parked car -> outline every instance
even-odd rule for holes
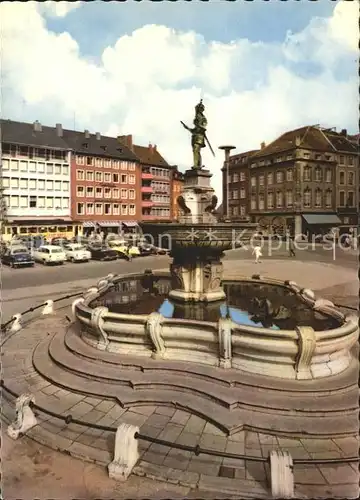
[[[66,243],[68,244],[64,244],[63,248],[65,252],[67,260],[71,262],[88,262],[91,258],[91,252],[88,250],[82,245],[78,243]]]
[[[110,240],[106,243],[108,243],[109,248],[117,252],[118,258],[123,258],[129,261],[131,257],[129,255],[127,246],[125,242],[126,241],[118,240]]]
[[[51,239],[51,245],[59,246],[63,247],[65,244],[69,243],[69,240],[65,237],[56,237]]]
[[[27,248],[24,246],[17,246],[13,245],[5,250],[0,260],[5,264],[6,264],[13,268],[29,266],[34,267],[34,260]]]
[[[80,235],[76,236],[75,236],[69,241],[72,243],[77,243],[82,245],[85,246],[89,244],[89,240],[87,237]]]
[[[60,246],[50,245],[44,245],[33,251],[33,257],[36,262],[40,262],[45,265],[56,264],[63,264],[66,260],[66,255],[64,251]]]
[[[101,260],[103,261],[108,260],[116,260],[118,257],[118,253],[114,250],[105,245],[101,244],[91,244],[93,245],[88,245],[87,249],[90,253],[91,255],[91,259],[96,260]]]

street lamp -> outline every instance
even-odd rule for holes
[[[230,182],[229,181],[229,166],[230,152],[237,147],[229,145],[223,145],[218,147],[218,149],[223,150],[225,154],[226,174],[226,217],[229,217],[229,186]]]

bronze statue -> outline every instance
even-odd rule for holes
[[[192,128],[188,127],[185,123],[181,121],[181,123],[191,134],[191,142],[193,153],[193,169],[200,169],[204,166],[202,164],[201,149],[207,145],[214,156],[215,156],[214,152],[206,136],[207,120],[204,114],[205,107],[201,99],[199,103],[195,107],[195,117],[193,121],[194,127]]]

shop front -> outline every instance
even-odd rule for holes
[[[335,214],[316,214],[302,214],[302,233],[308,237],[309,239],[313,237],[318,236],[329,234],[331,232],[338,234],[341,223],[341,219]]]

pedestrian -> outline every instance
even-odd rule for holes
[[[292,257],[296,257],[295,248],[294,242],[292,238],[290,236],[289,241],[289,256]]]
[[[252,254],[255,255],[255,263],[259,263],[262,262],[258,259],[262,256],[261,248],[259,244],[256,244],[254,247]]]

